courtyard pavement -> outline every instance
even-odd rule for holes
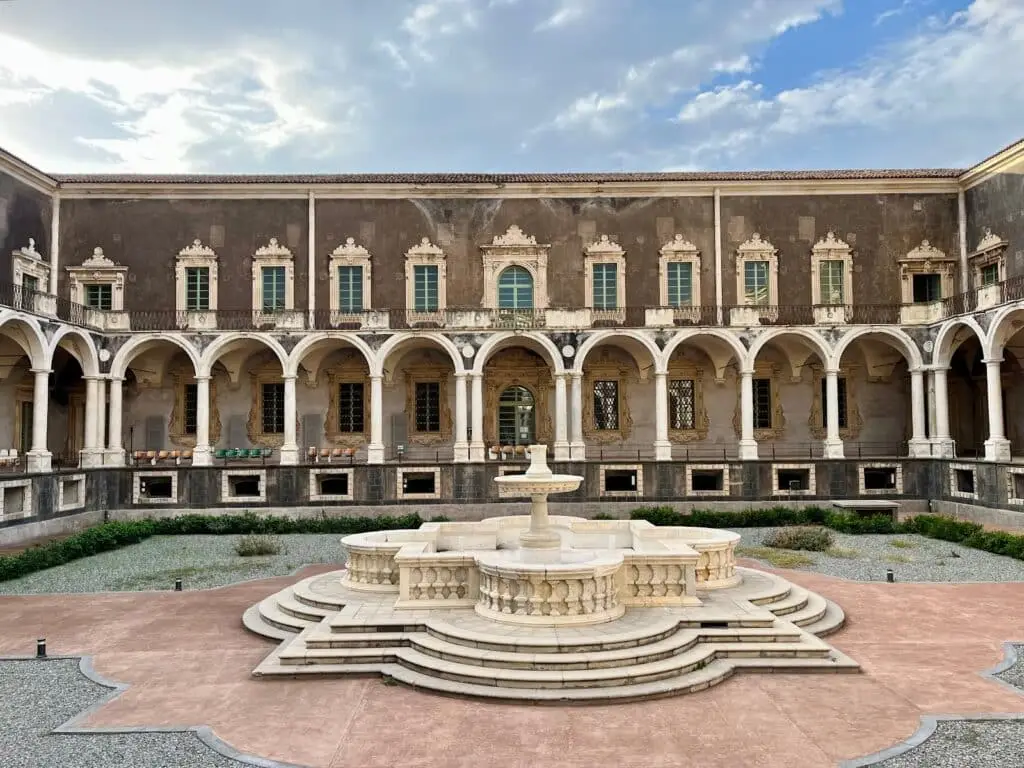
[[[274,645],[243,630],[240,618],[246,608],[289,583],[332,567],[316,566],[295,575],[203,591],[0,597],[0,655],[31,655],[38,637],[46,637],[50,654],[90,655],[96,672],[129,688],[78,724],[86,727],[209,726],[217,736],[241,752],[294,764],[331,768],[419,767],[472,768],[629,766],[822,768],[888,748],[916,733],[924,715],[1024,713],[1024,694],[980,674],[1003,661],[1005,642],[1024,642],[1024,584],[915,584],[857,583],[799,571],[785,571],[786,578],[838,602],[847,613],[848,626],[828,640],[863,665],[863,674],[741,674],[702,693],[648,702],[610,706],[550,707],[507,705],[446,698],[371,679],[253,680],[248,674]]]

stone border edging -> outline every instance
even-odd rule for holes
[[[38,662],[53,660],[79,660],[79,671],[89,680],[112,691],[50,732],[60,734],[88,735],[146,733],[193,733],[203,745],[224,757],[257,768],[309,768],[297,764],[281,762],[244,753],[236,749],[215,734],[210,726],[133,726],[111,727],[88,727],[81,725],[84,720],[119,696],[131,686],[127,684],[110,681],[95,671],[92,655],[49,655],[42,659],[32,656],[10,656],[0,655],[0,662],[13,661]]]
[[[940,721],[1015,721],[1024,720],[1024,711],[1017,713],[1001,713],[962,715],[921,715],[921,724],[916,732],[905,740],[893,746],[866,756],[839,762],[840,768],[864,768],[910,751],[919,746],[934,734]],[[1024,662],[1024,658],[1018,659],[1015,645],[1021,645],[1012,641],[1003,643],[1004,657],[994,668],[977,673],[981,676],[987,678],[1019,695],[1024,696],[1024,690],[1002,680],[996,676],[1014,666],[1019,661]]]

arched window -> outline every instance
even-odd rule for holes
[[[535,443],[536,411],[534,397],[528,389],[520,386],[512,386],[503,391],[500,397],[498,415],[498,436],[500,445],[530,445]]]
[[[498,308],[503,309],[519,310],[524,309],[532,309],[534,305],[533,288],[533,279],[528,270],[519,266],[510,266],[501,272],[498,279]]]

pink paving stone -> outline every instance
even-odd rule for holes
[[[519,766],[564,768],[603,765],[818,768],[883,749],[914,734],[922,714],[1024,712],[1024,698],[978,674],[1002,660],[1002,642],[1023,640],[1019,616],[1024,615],[1024,584],[861,584],[791,570],[786,577],[839,603],[848,614],[848,627],[828,640],[864,665],[861,675],[740,675],[705,692],[673,698],[618,706],[546,707],[487,703],[443,697],[369,679],[255,680],[249,672],[273,645],[244,631],[239,620],[244,609],[287,584],[330,567],[316,567],[296,575],[201,592],[1,597],[0,654],[32,654],[36,637],[46,636],[51,653],[90,654],[98,672],[131,688],[91,716],[89,724],[99,726],[210,725],[218,736],[244,752],[304,765],[332,768],[367,768],[391,766],[463,768]]]

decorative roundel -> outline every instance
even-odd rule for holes
[[[561,351],[563,356],[567,358],[570,358],[574,356],[576,349],[571,345],[564,345]]]
[[[111,354],[109,350],[105,348],[98,350],[98,356],[100,361],[105,363],[110,360]]]
[[[462,347],[461,352],[464,358],[468,359],[473,357],[475,353],[475,350],[473,346],[469,344],[467,344]]]
[[[928,340],[924,342],[923,348],[926,352],[931,353],[934,346],[932,340]]]

